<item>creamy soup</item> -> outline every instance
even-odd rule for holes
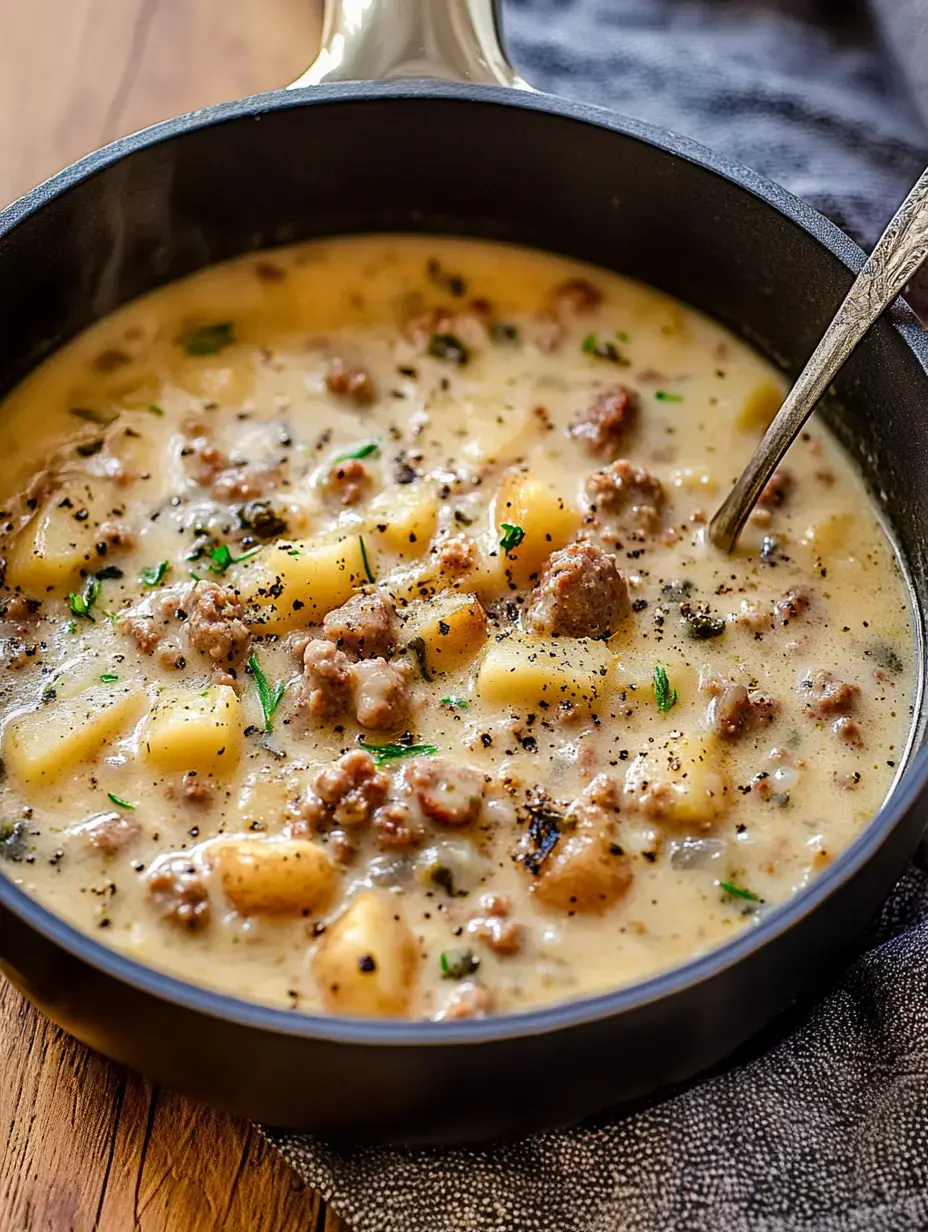
[[[884,800],[904,751],[915,684],[910,611],[891,548],[856,473],[822,426],[809,427],[765,492],[733,557],[710,546],[705,524],[745,461],[784,393],[778,374],[729,333],[665,296],[614,275],[530,251],[471,241],[371,237],[320,242],[242,258],[158,291],[92,327],[24,381],[3,406],[3,871],[47,907],[120,952],[201,985],[296,1010],[454,1019],[522,1009],[635,982],[729,940],[808,884],[866,824]]]

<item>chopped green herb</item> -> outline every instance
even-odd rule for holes
[[[349,460],[360,460],[378,452],[382,443],[382,438],[378,437],[365,442],[352,449],[346,451],[335,456],[332,461],[336,463]]]
[[[718,887],[731,896],[751,901],[760,901],[759,895],[749,890],[740,887],[726,881],[721,881]]]
[[[137,806],[119,797],[111,792],[107,792],[108,797],[113,803],[119,807],[129,809],[135,809]]]
[[[684,400],[683,395],[678,394],[661,390],[655,392],[655,400],[666,402],[680,403]]]
[[[666,713],[678,702],[678,691],[671,688],[666,670],[660,666],[655,666],[653,670],[653,686],[657,707],[662,713]]]
[[[211,573],[223,575],[231,565],[240,563],[256,555],[261,549],[261,544],[234,558],[227,544],[220,544],[209,551],[210,562],[207,567]]]
[[[376,764],[380,766],[394,760],[410,756],[425,756],[432,755],[438,752],[437,746],[425,743],[408,745],[396,743],[390,743],[383,745],[373,745],[361,739],[360,746],[372,755]]]
[[[101,583],[95,576],[87,577],[83,594],[69,593],[69,607],[73,616],[83,618],[95,623],[95,617],[90,613],[99,596],[101,588]]]
[[[164,409],[157,405],[151,404],[148,409],[150,413],[156,416],[160,417],[164,417]]]
[[[255,680],[264,718],[265,732],[271,732],[273,716],[282,700],[288,686],[287,682],[280,681],[272,687],[267,680],[258,662],[257,655],[253,651],[248,660],[248,667]]]
[[[370,563],[365,543],[363,536],[359,536],[359,541],[363,565],[368,583],[375,583],[375,578]]]
[[[288,550],[287,554],[292,557],[299,557],[301,554],[299,550],[300,549],[292,548]]]
[[[480,959],[470,951],[458,951],[448,954],[443,952],[440,956],[440,967],[443,978],[460,980],[472,975],[478,968],[480,964]]]
[[[157,565],[145,567],[141,570],[140,581],[145,585],[151,587],[157,586],[162,580],[169,567],[169,562],[166,560],[161,560]]]
[[[595,333],[589,333],[582,341],[582,351],[592,357],[625,366],[629,363],[610,339],[599,339]]]
[[[629,343],[629,335],[624,331],[615,331],[615,336],[620,342],[625,343]]]
[[[468,348],[456,335],[447,333],[433,335],[428,345],[427,352],[432,357],[454,363],[462,367],[469,361],[470,355]]]
[[[453,709],[469,709],[469,702],[463,698],[445,697],[440,699],[441,704]]]
[[[525,537],[525,532],[522,527],[506,523],[502,523],[502,528],[504,532],[503,536],[499,542],[500,545],[507,554],[519,546]]]
[[[185,331],[177,340],[191,356],[207,356],[219,353],[226,347],[235,343],[235,327],[233,322],[218,322]]]
[[[193,570],[189,570],[189,574],[192,579],[196,582],[202,580],[201,576]]]
[[[76,633],[77,629],[77,625],[76,621],[72,619],[68,621],[66,625],[68,632],[72,634]]]
[[[94,408],[78,407],[74,407],[70,409],[70,414],[84,421],[105,426],[110,424],[117,418],[117,414],[113,412],[106,412],[98,410]]]
[[[105,673],[100,675],[100,681],[104,683],[112,683],[118,681],[119,678],[117,674],[109,673]]]

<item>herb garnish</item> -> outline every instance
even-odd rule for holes
[[[272,722],[273,716],[282,700],[288,686],[288,682],[281,681],[272,687],[267,680],[258,662],[257,655],[253,651],[248,660],[248,668],[254,677],[264,718],[264,730],[269,734],[272,730]]]
[[[655,391],[655,399],[659,401],[679,403],[684,400],[683,395],[678,394],[661,390]]]
[[[104,683],[112,683],[118,681],[119,678],[117,674],[111,673],[102,673],[99,680]]]
[[[148,407],[149,412],[154,415],[158,417],[164,417],[164,410],[159,405],[153,404]]]
[[[129,809],[135,809],[137,806],[119,797],[111,792],[107,793],[109,800],[119,807]]]
[[[162,580],[169,567],[169,561],[163,560],[156,565],[143,567],[140,574],[140,581],[145,585],[151,587],[157,586]]]
[[[382,438],[378,437],[362,443],[356,447],[339,454],[332,459],[333,463],[337,463],[349,460],[359,460],[367,457],[379,451],[382,443]]]
[[[233,322],[220,322],[205,325],[185,331],[176,341],[186,349],[187,353],[193,356],[205,356],[217,354],[226,347],[235,343],[235,327]]]
[[[361,747],[372,755],[377,766],[383,765],[391,761],[409,756],[425,756],[432,755],[438,752],[437,746],[425,743],[411,744],[390,743],[382,745],[371,744],[362,739],[359,743]]]
[[[449,953],[442,952],[439,959],[442,978],[459,980],[471,975],[477,970],[480,964],[480,959],[469,950]]]
[[[469,703],[465,698],[444,697],[440,699],[440,703],[447,706],[452,709],[469,709]]]
[[[363,535],[359,537],[359,542],[363,565],[366,576],[369,583],[375,583],[375,578],[372,571]]]
[[[608,339],[599,339],[595,333],[587,334],[582,343],[582,351],[592,357],[625,366],[629,362],[621,353],[615,343]]]
[[[718,883],[721,890],[734,897],[752,901],[760,901],[760,896],[753,892],[726,881],[722,881]]]
[[[656,703],[659,711],[666,714],[678,701],[678,692],[675,688],[671,688],[666,670],[661,666],[655,666],[653,670],[653,686]]]
[[[231,565],[240,563],[256,555],[261,549],[261,544],[237,557],[233,556],[227,544],[220,544],[208,552],[210,562],[207,567],[211,573],[223,575]]]
[[[525,530],[519,526],[507,523],[502,523],[502,528],[504,532],[503,537],[500,539],[499,544],[507,554],[519,546],[525,537]]]
[[[470,353],[463,341],[455,335],[450,333],[434,334],[428,344],[427,353],[434,358],[454,363],[460,366],[466,365],[470,357]]]
[[[91,614],[91,610],[98,598],[101,590],[101,582],[94,576],[89,576],[86,581],[83,593],[79,595],[73,592],[69,594],[69,607],[73,616],[83,618],[95,623],[95,617]]]

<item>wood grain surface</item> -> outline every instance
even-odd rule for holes
[[[197,1105],[101,1058],[47,1023],[0,977],[0,1231],[5,1232],[209,1232],[344,1232],[348,1230],[247,1125]],[[0,200],[11,200],[76,157],[120,135],[184,110],[286,84],[307,67],[318,35],[318,10],[314,0],[0,0]]]

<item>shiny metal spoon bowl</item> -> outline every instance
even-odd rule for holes
[[[851,288],[821,340],[736,483],[710,522],[709,535],[713,544],[724,551],[732,551],[753,508],[768,481],[827,389],[874,322],[896,297],[928,257],[928,173],[926,169],[896,213]]]

